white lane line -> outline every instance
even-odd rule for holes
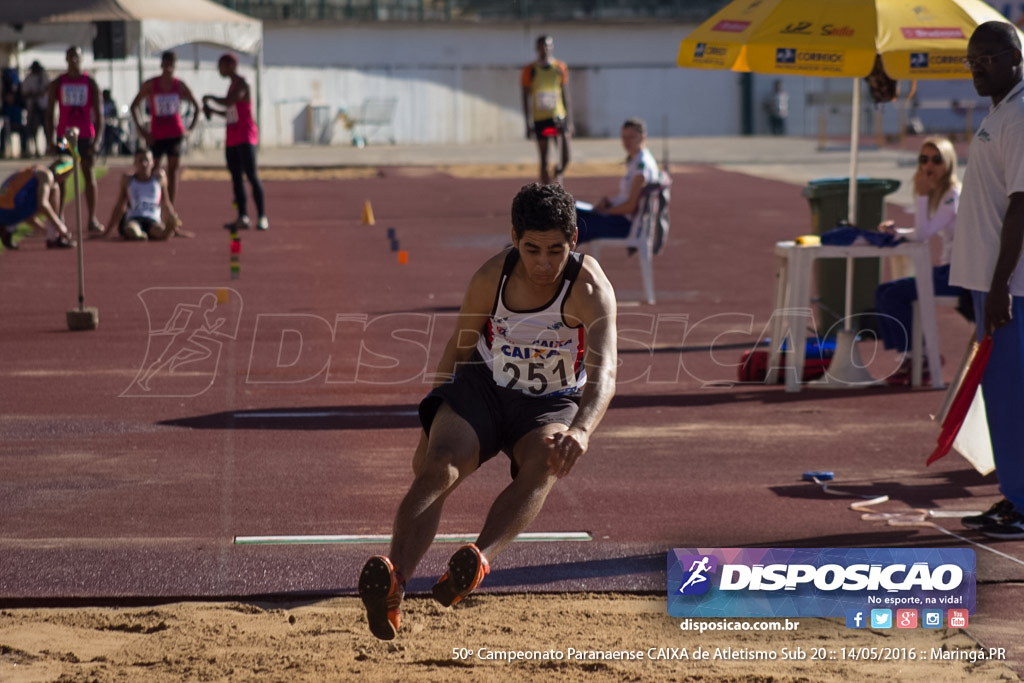
[[[992,553],[1024,567],[1024,560],[1002,552],[988,545],[970,539],[927,519],[929,517],[946,518],[956,516],[961,517],[980,513],[976,511],[950,511],[928,510],[915,508],[902,512],[870,512],[870,506],[886,502],[890,499],[884,495],[873,499],[850,504],[850,509],[862,513],[861,519],[867,521],[884,521],[890,526],[907,526],[930,527],[961,541]]]
[[[356,534],[354,535],[289,535],[267,536],[236,536],[233,540],[234,544],[355,544],[390,542],[392,535]],[[518,542],[586,542],[594,540],[589,532],[526,532],[518,535],[513,541]],[[467,543],[475,541],[476,534],[438,534],[435,538],[436,542]]]
[[[945,528],[937,524],[931,523],[930,525],[942,532],[964,542],[981,548],[1020,565],[1024,566],[1024,560],[1015,557],[1002,552],[992,547],[972,540]]]
[[[414,416],[418,415],[418,411],[406,411],[305,411],[301,412],[291,411],[270,411],[233,413],[233,417],[241,419],[248,418],[273,418],[277,419],[323,417],[363,417]]]

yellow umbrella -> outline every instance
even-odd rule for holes
[[[722,9],[682,41],[677,63],[684,67],[749,71],[767,74],[865,78],[872,70],[876,55],[881,55],[886,73],[893,79],[966,78],[971,74],[962,66],[968,39],[976,26],[989,20],[1007,20],[984,0],[736,0]]]
[[[859,143],[860,79],[872,73],[877,58],[891,79],[942,79],[971,77],[963,64],[969,38],[979,23],[1007,20],[983,0],[734,0],[681,41],[677,62],[682,67],[720,69],[768,74],[853,78],[849,196],[849,223],[855,223],[856,203],[857,156]],[[844,329],[837,337],[836,361],[829,369],[830,376],[839,381],[830,386],[855,386],[873,382],[857,356],[850,316],[853,266],[848,258]]]
[[[962,64],[970,36],[979,23],[1006,19],[983,0],[734,0],[681,41],[677,62],[682,67],[756,72],[764,74],[864,78],[872,72],[877,54],[881,59],[885,71],[891,79],[936,79],[969,78],[971,74]],[[849,219],[854,224],[856,196],[856,171],[859,123],[859,80],[854,81],[853,95]]]

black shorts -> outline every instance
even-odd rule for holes
[[[182,136],[154,140],[152,144],[151,151],[155,161],[163,156],[180,157],[183,140]]]
[[[118,228],[119,234],[123,237],[127,237],[127,233],[126,226],[129,221],[133,221],[137,223],[145,234],[149,236],[151,231],[155,228],[162,228],[162,224],[155,221],[149,218],[143,217],[136,217],[130,218],[126,215],[121,218]]]
[[[479,440],[481,465],[502,451],[511,457],[514,446],[523,436],[539,427],[550,424],[570,425],[579,408],[579,393],[557,396],[537,397],[496,385],[487,364],[476,356],[475,361],[459,367],[454,379],[433,389],[419,405],[419,416],[425,432],[429,435],[430,427],[440,405],[446,403],[472,426]],[[514,479],[519,469],[513,457],[510,471]]]
[[[561,119],[546,119],[534,122],[534,131],[537,138],[540,139],[551,137],[561,137],[565,131],[565,120]],[[553,134],[551,130],[557,131]]]

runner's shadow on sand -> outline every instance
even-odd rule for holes
[[[485,582],[486,588],[504,588],[598,579],[648,576],[652,574],[664,574],[667,569],[667,553],[655,553],[622,557],[515,567],[504,569],[492,569]],[[437,577],[424,576],[410,581],[408,591],[429,593]],[[624,590],[649,589],[649,582],[638,578],[636,586],[620,589]]]
[[[228,411],[158,422],[159,425],[206,430],[370,430],[420,428],[416,404],[384,406],[336,406],[271,408],[237,411]]]

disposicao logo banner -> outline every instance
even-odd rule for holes
[[[862,610],[875,608],[964,609],[974,614],[976,594],[976,558],[973,550],[960,548],[752,548],[716,548],[710,549],[676,548],[668,552],[667,593],[668,614],[675,617],[845,617],[848,609]]]

